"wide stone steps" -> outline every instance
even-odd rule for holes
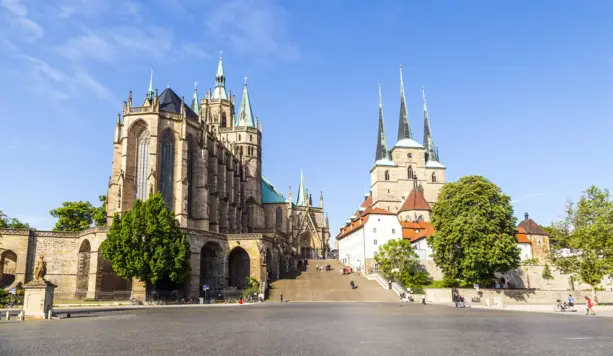
[[[281,293],[285,301],[366,301],[370,302],[385,301],[397,301],[398,297],[394,292],[384,289],[374,280],[370,281],[360,276],[356,273],[349,275],[341,275],[340,270],[344,265],[335,260],[310,260],[307,270],[302,272],[296,279],[285,279],[276,281],[271,283],[271,287],[269,301],[275,302],[279,302]],[[332,267],[332,271],[323,271],[319,272],[315,269],[317,264],[325,266],[329,264]],[[354,281],[358,288],[352,290],[350,286],[350,280]]]

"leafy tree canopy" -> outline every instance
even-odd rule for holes
[[[189,259],[190,254],[189,245],[181,231],[173,212],[168,210],[161,195],[157,193],[144,202],[136,199],[133,210],[115,215],[104,242],[101,247],[105,259],[111,262],[114,271],[121,277],[127,279],[136,278],[154,284],[166,275],[174,282],[183,282],[190,272]]]
[[[574,280],[581,281],[592,286],[593,290],[600,284],[603,278],[613,274],[613,202],[607,189],[602,190],[594,186],[592,186],[585,190],[578,203],[568,202],[566,208],[566,215],[564,220],[554,223],[548,231],[551,235],[550,239],[556,242],[551,250],[551,261],[564,273],[571,274]]]
[[[0,210],[0,228],[24,229],[29,229],[31,228],[29,224],[21,222],[21,221],[16,218],[11,218],[9,217]]]
[[[542,273],[542,278],[547,281],[553,280],[554,278],[552,274],[550,269],[549,264],[545,264],[545,266]]]
[[[106,195],[100,195],[99,199],[101,203],[100,207],[93,206],[89,201],[63,202],[61,207],[51,210],[50,214],[54,217],[59,219],[52,231],[78,231],[89,228],[95,223],[96,226],[102,226],[106,225]]]
[[[427,272],[419,265],[418,257],[413,248],[409,240],[390,240],[379,248],[379,252],[375,255],[375,259],[381,271],[385,276],[403,284],[409,287],[416,288],[430,283],[430,278]]]
[[[483,176],[467,176],[461,178],[458,182],[448,183],[444,185],[433,208],[431,221],[435,229],[435,234],[427,239],[433,250],[433,259],[448,280],[458,280],[489,286],[497,273],[505,273],[520,266],[520,250],[516,244],[516,220],[513,214],[510,197],[504,194],[500,188]]]

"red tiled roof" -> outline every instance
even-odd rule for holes
[[[548,236],[547,232],[544,231],[534,220],[530,219],[526,219],[521,222],[518,226],[518,228],[520,227],[524,229],[526,234],[529,235],[543,235]]]
[[[518,230],[518,234],[517,232],[516,237],[518,243],[531,243],[529,239],[526,234],[526,232],[523,227],[519,226],[517,230]]]
[[[431,209],[422,192],[418,189],[413,189],[409,195],[404,202],[402,206],[399,211],[400,212],[404,211],[417,210],[425,210],[430,211]]]
[[[397,215],[381,208],[375,208],[373,209],[369,207],[362,214],[359,218],[352,222],[348,225],[342,228],[341,232],[337,235],[336,239],[339,240],[356,231],[363,227],[367,220],[370,214],[379,215]]]
[[[421,221],[419,222],[405,221],[407,222],[400,222],[402,229],[402,233],[403,239],[407,239],[411,242],[417,241],[423,238],[426,238],[430,236],[434,233],[434,229],[432,225],[428,222]]]

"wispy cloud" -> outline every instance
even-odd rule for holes
[[[229,43],[239,53],[263,56],[278,56],[284,59],[293,60],[299,59],[300,55],[298,47],[290,41],[286,22],[287,14],[284,9],[276,5],[272,0],[229,0],[219,3],[215,2],[215,11],[208,11],[205,20],[208,34],[222,44]]]
[[[532,200],[541,197],[549,195],[549,193],[542,192],[540,193],[529,193],[521,195],[520,197],[511,201],[512,204],[517,204],[523,202]]]
[[[28,17],[28,9],[24,3],[20,0],[1,0],[0,4],[5,20],[4,22],[11,28],[11,32],[28,41],[35,40],[43,36],[44,32],[43,28],[37,23]]]

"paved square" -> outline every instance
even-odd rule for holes
[[[453,308],[444,306],[391,303],[293,303],[289,302],[238,306],[151,309],[76,315],[71,319],[0,324],[0,355],[271,355],[542,355],[610,355],[613,348],[613,327],[609,318],[605,318]]]

